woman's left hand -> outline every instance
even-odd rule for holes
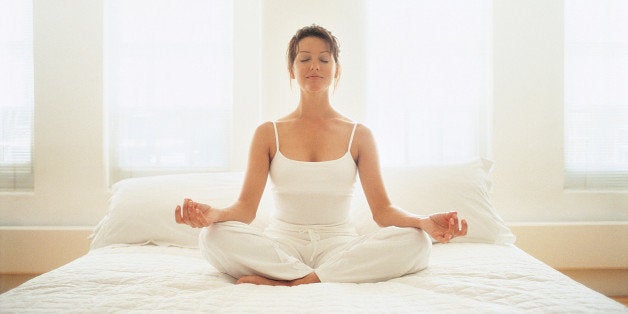
[[[468,226],[466,220],[462,219],[460,222],[457,216],[457,212],[445,212],[430,215],[429,217],[421,220],[421,228],[426,232],[434,239],[442,243],[446,243],[456,237],[467,235]]]
[[[217,209],[216,209],[209,205],[195,202],[190,199],[185,198],[182,206],[177,206],[175,210],[175,219],[177,223],[182,224],[186,224],[194,228],[200,228],[208,226],[212,224],[216,219],[217,213]]]

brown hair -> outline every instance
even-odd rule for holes
[[[316,37],[321,39],[325,41],[329,46],[330,52],[332,55],[337,66],[339,66],[339,54],[340,50],[337,41],[336,37],[329,31],[323,27],[315,24],[310,25],[299,29],[291,39],[288,46],[287,54],[288,64],[287,64],[289,73],[292,74],[292,68],[298,52],[298,44],[303,38],[310,37]]]

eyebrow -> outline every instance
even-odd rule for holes
[[[302,51],[298,51],[297,54],[300,53],[312,53],[309,51],[300,50]],[[323,51],[320,53],[332,53],[329,51]]]

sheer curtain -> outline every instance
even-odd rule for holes
[[[492,96],[492,1],[421,1],[410,0],[406,1],[369,1],[367,7],[367,122],[376,135],[383,166],[412,166],[428,164],[458,162],[489,154]]]
[[[621,0],[574,0],[565,2],[565,73],[564,77],[565,117],[565,184],[567,188],[603,189],[628,188],[628,2]]]
[[[191,172],[224,169],[228,166],[230,149],[233,77],[233,3],[228,0],[138,0],[134,1],[118,0],[104,1],[104,98],[108,120],[110,177],[112,183],[123,178],[146,175],[181,172]]]
[[[16,190],[33,188],[32,152],[34,97],[33,32],[32,1],[22,1],[0,0],[0,144],[0,190]]]

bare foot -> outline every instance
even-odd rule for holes
[[[240,284],[247,283],[258,285],[283,286],[294,286],[304,284],[317,283],[321,282],[316,273],[311,273],[305,276],[305,277],[290,281],[274,280],[261,276],[255,275],[243,276],[237,280],[236,284]]]
[[[290,281],[288,281],[272,280],[261,276],[255,275],[250,275],[248,276],[244,276],[242,277],[237,280],[236,284],[240,284],[247,283],[258,285],[284,286],[290,286]]]

